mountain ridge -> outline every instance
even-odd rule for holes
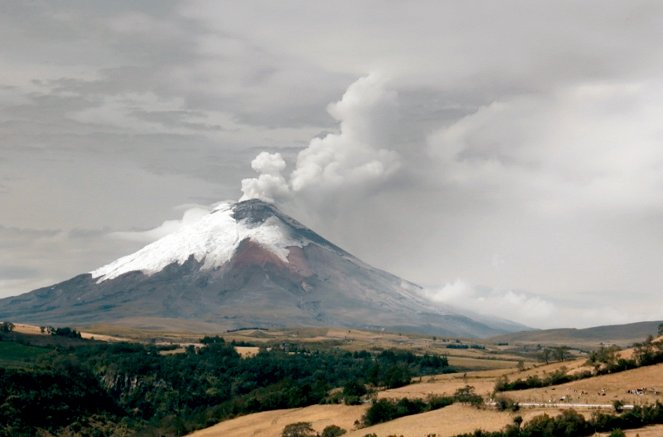
[[[118,259],[89,273],[15,297],[0,300],[0,318],[41,324],[48,323],[87,324],[101,322],[120,323],[124,320],[138,320],[142,317],[203,322],[224,329],[234,329],[249,326],[277,327],[300,326],[335,326],[406,331],[466,337],[480,337],[521,330],[523,326],[432,303],[422,295],[420,286],[369,265],[324,238],[270,204],[256,199],[235,203],[221,203],[202,219],[146,246],[134,253]]]
[[[566,345],[591,345],[595,346],[601,343],[625,346],[641,341],[649,335],[657,336],[658,327],[663,321],[641,321],[631,323],[611,325],[603,325],[584,328],[560,328],[522,331],[491,337],[490,340],[497,342],[507,342]]]

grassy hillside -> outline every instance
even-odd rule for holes
[[[631,349],[602,348],[582,357],[566,355],[563,362],[538,363],[516,353],[537,347],[494,345],[468,340],[341,329],[289,330],[253,330],[228,333],[227,341],[215,336],[197,340],[176,332],[167,338],[148,338],[146,333],[138,333],[142,341],[133,343],[94,332],[95,339],[108,338],[106,342],[51,335],[35,327],[18,326],[19,332],[3,335],[0,345],[0,397],[9,400],[0,405],[0,437],[48,432],[57,435],[85,435],[148,434],[176,436],[224,421],[196,435],[207,436],[281,435],[285,425],[308,421],[318,434],[331,424],[343,427],[349,435],[362,437],[366,435],[451,436],[480,428],[497,432],[522,415],[524,426],[543,412],[553,416],[568,408],[579,411],[587,421],[583,426],[594,426],[593,410],[613,414],[614,400],[629,405],[652,405],[663,397],[663,357],[663,339],[642,343]],[[491,370],[470,370],[448,373],[455,362],[471,362],[475,369],[493,365]],[[521,411],[499,410],[503,397],[520,404]],[[629,423],[629,427],[643,427],[644,421]],[[244,345],[245,355],[236,344]]]
[[[472,436],[477,429],[493,432],[492,436],[537,436],[541,435],[574,436],[619,428],[632,428],[626,435],[659,436],[662,425],[642,426],[663,420],[663,407],[658,404],[663,398],[663,364],[646,364],[658,362],[650,358],[656,356],[660,359],[663,337],[651,343],[643,343],[638,347],[617,352],[616,358],[635,359],[632,370],[611,370],[589,363],[587,357],[546,364],[527,364],[518,368],[477,371],[415,378],[411,384],[398,388],[378,391],[373,399],[428,399],[432,396],[451,396],[463,387],[471,386],[487,403],[477,407],[458,402],[444,408],[408,415],[371,426],[361,426],[365,415],[378,401],[372,401],[363,405],[361,409],[342,408],[336,404],[245,416],[229,420],[194,434],[197,437],[241,437],[255,435],[279,437],[286,425],[301,422],[309,423],[316,433],[321,433],[326,425],[335,424],[349,431],[344,435],[360,437],[368,435],[382,437],[395,435],[407,437],[450,437],[465,433]],[[527,380],[548,378],[552,375],[578,375],[591,372],[590,376],[568,382],[532,389],[505,391],[494,393],[499,381],[520,379]],[[501,433],[511,424],[522,419],[523,433]],[[538,424],[557,428],[554,434],[531,434]],[[492,399],[517,403],[503,410],[489,406]],[[620,414],[615,413],[615,401],[629,407]],[[609,436],[609,432],[595,435]],[[487,437],[491,434],[475,434]],[[643,413],[645,406],[650,409]]]

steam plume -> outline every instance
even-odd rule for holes
[[[328,106],[328,113],[341,124],[339,132],[312,139],[307,147],[299,153],[294,170],[287,177],[282,174],[287,165],[279,153],[262,152],[250,164],[257,173],[259,177],[242,180],[242,200],[257,198],[269,201],[285,200],[295,195],[327,195],[348,190],[356,190],[371,186],[388,178],[400,167],[400,157],[395,151],[388,149],[390,133],[397,121],[397,94],[385,88],[385,80],[378,75],[372,74],[356,81],[348,88],[341,100]]]

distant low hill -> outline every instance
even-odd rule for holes
[[[496,342],[509,342],[551,344],[579,345],[590,346],[602,343],[608,344],[627,345],[643,340],[649,335],[657,335],[658,327],[663,321],[647,321],[627,324],[599,326],[581,329],[569,328],[525,331],[501,335],[489,339]]]

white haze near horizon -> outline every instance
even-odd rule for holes
[[[339,3],[332,6],[302,2],[260,3],[259,7],[222,2],[146,2],[140,3],[8,4],[0,17],[0,36],[12,43],[0,63],[0,248],[0,296],[13,295],[94,269],[206,215],[209,205],[221,199],[260,198],[275,202],[285,211],[369,263],[425,286],[430,299],[540,327],[586,326],[663,318],[661,253],[663,245],[663,131],[663,56],[657,48],[663,32],[663,6],[655,2],[472,3],[422,2],[415,6],[385,2]]]

